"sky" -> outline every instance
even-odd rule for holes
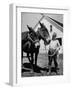
[[[34,28],[34,27],[38,22],[42,16],[40,13],[34,13],[22,12],[21,15],[21,28],[22,32],[27,31],[28,30],[27,25],[28,25],[33,28]],[[62,23],[63,23],[63,15],[59,14],[45,14],[43,15],[48,16]]]

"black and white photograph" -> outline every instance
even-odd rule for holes
[[[63,14],[59,14],[43,13],[39,13],[25,12],[21,12],[21,77],[25,77],[42,76],[50,76],[63,75]]]
[[[27,85],[29,84],[30,86],[34,84],[35,85],[45,85],[59,83],[65,83],[70,81],[70,67],[71,61],[70,56],[71,56],[69,51],[70,45],[68,37],[70,32],[68,31],[71,30],[69,24],[69,19],[70,15],[69,14],[69,10],[66,8],[54,8],[46,7],[48,8],[40,7],[26,7],[23,5],[15,4],[11,4],[10,7],[10,35],[9,33],[10,39],[10,65],[9,63],[10,71],[9,76],[10,84],[14,86],[17,85]]]

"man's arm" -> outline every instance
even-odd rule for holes
[[[57,41],[57,50],[60,50],[60,44],[58,40]]]

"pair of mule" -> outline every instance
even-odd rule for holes
[[[48,45],[50,42],[50,36],[48,30],[44,24],[40,22],[39,21],[40,27],[41,28],[37,28],[39,29],[35,32],[32,28],[27,25],[27,27],[29,30],[30,31],[23,32],[22,35],[22,45],[21,43],[22,47],[22,65],[23,63],[23,52],[27,53],[27,57],[31,65],[33,65],[33,64],[35,60],[35,66],[37,66],[37,58],[39,53],[40,43],[41,38],[43,40],[45,45]],[[34,54],[35,54],[35,55],[34,56]]]

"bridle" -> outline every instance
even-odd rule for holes
[[[39,42],[39,40],[38,39],[34,40],[33,41],[32,35],[32,31],[30,34],[29,32],[30,39],[32,42],[32,43],[36,44],[34,43]]]

